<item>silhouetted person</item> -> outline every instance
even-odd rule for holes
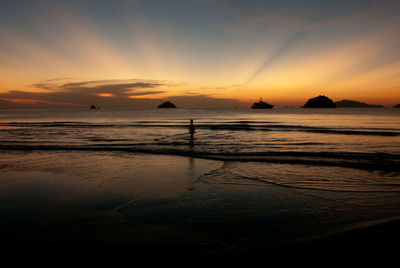
[[[191,119],[190,122],[190,124],[188,128],[188,133],[190,133],[190,137],[192,143],[193,142],[195,130],[195,127],[193,123],[193,119]]]

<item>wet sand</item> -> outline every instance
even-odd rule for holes
[[[154,262],[206,263],[210,261],[228,263],[256,261],[294,256],[300,259],[318,255],[336,259],[344,256],[361,254],[388,255],[396,248],[393,244],[399,240],[399,219],[383,222],[377,220],[386,218],[390,215],[386,211],[349,205],[341,199],[327,198],[326,194],[314,191],[292,189],[270,184],[259,186],[227,184],[205,181],[203,175],[221,167],[223,162],[182,157],[139,154],[128,154],[76,152],[9,152],[3,152],[0,161],[0,220],[1,248],[6,255],[43,256],[72,260],[79,259],[100,263],[104,260],[130,259]]]
[[[188,235],[180,237],[178,233],[168,228],[145,226],[137,229],[130,234],[143,239],[140,244],[124,243],[104,243],[104,241],[80,239],[44,245],[40,244],[34,244],[15,247],[2,248],[4,261],[10,259],[16,264],[28,264],[39,263],[45,266],[53,266],[55,263],[73,265],[163,265],[207,266],[214,265],[238,265],[255,266],[275,263],[281,265],[296,265],[303,264],[316,267],[338,265],[371,265],[371,263],[387,266],[392,265],[398,258],[398,249],[397,245],[400,238],[400,220],[392,220],[341,232],[323,237],[319,237],[287,243],[269,244],[257,244],[241,246],[229,246],[216,243],[200,243],[196,244],[198,237]],[[175,245],[161,243],[162,239],[177,239]],[[151,239],[156,239],[157,243],[152,245]]]

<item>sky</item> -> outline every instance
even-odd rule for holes
[[[374,104],[382,104],[390,107],[400,102],[400,0],[282,0],[278,1],[264,0],[83,0],[2,0],[0,8],[0,108],[86,108],[93,104],[106,108],[152,108],[164,101],[170,100],[180,107],[247,107],[261,97],[266,101],[277,106],[301,106],[310,98],[322,94],[336,101],[348,99]]]

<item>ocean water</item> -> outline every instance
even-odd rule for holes
[[[146,223],[150,226],[172,226],[181,233],[198,231],[209,236],[222,238],[224,245],[237,241],[240,236],[247,241],[271,239],[277,241],[321,234],[364,222],[399,216],[400,200],[400,109],[290,109],[278,108],[269,110],[233,109],[213,109],[91,110],[86,109],[56,110],[0,110],[0,181],[2,221],[0,225],[5,228],[48,215],[63,214],[78,217],[90,212],[109,211],[100,222],[111,220],[114,224],[116,214],[133,225]],[[187,132],[190,119],[194,120],[196,131],[193,142]],[[170,240],[175,241],[177,237],[169,236]],[[149,234],[155,229],[147,229]]]
[[[261,172],[253,171],[260,169],[260,163],[303,164],[311,166],[324,166],[357,168],[368,172],[379,171],[382,175],[400,171],[400,109],[351,109],[285,109],[259,110],[236,109],[228,110],[189,110],[185,109],[123,110],[4,110],[0,111],[0,149],[21,150],[82,150],[139,152],[172,155],[178,155],[226,161],[259,162],[252,167],[248,166],[239,173],[243,176],[258,177],[262,176]],[[196,127],[195,140],[191,142],[187,130],[189,119],[193,119]],[[357,178],[349,176],[343,183],[357,182]],[[321,175],[310,169],[308,176]],[[277,179],[277,183],[283,180]]]

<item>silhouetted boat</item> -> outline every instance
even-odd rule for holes
[[[274,105],[269,104],[263,101],[261,97],[260,98],[259,102],[254,103],[251,108],[252,109],[272,109]]]

